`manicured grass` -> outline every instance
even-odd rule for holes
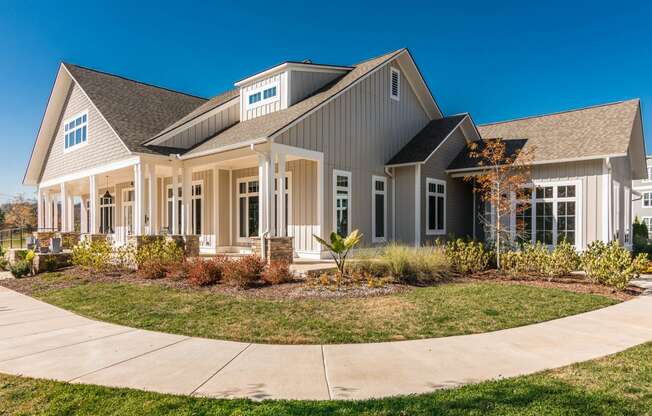
[[[172,289],[157,284],[145,285],[130,283],[86,283],[80,280],[79,284],[71,287],[36,291],[33,295],[45,301],[88,317],[134,327],[200,337],[267,343],[347,343],[426,338],[484,332],[519,326],[575,314],[610,305],[617,302],[603,296],[575,293],[557,289],[490,283],[460,283],[413,289],[405,293],[368,298],[263,300],[204,291]],[[44,279],[58,279],[56,273]]]
[[[353,402],[334,401],[329,402],[281,401],[252,402],[247,400],[214,400],[147,393],[139,391],[72,384],[0,375],[0,414],[5,415],[210,415],[406,415],[414,416],[429,415],[578,415],[652,415],[652,342],[606,358],[529,376],[474,385],[417,396]]]

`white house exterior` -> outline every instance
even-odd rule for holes
[[[312,236],[361,229],[366,246],[395,240],[420,245],[450,235],[482,237],[475,218],[481,204],[461,177],[479,171],[466,157],[468,143],[495,136],[535,146],[535,185],[544,187],[542,199],[533,199],[532,236],[554,244],[563,232],[581,249],[592,240],[630,239],[631,207],[626,204],[633,180],[646,177],[640,105],[638,99],[557,114],[476,127],[469,114],[444,116],[408,50],[403,49],[350,66],[323,65],[306,62],[285,62],[236,82],[235,88],[208,100],[66,63],[59,68],[23,182],[38,188],[38,228],[86,234],[106,234],[117,244],[123,244],[130,235],[198,235],[202,253],[250,251],[252,238],[290,236],[296,257],[319,258],[324,254]],[[572,208],[576,216],[560,212]]]

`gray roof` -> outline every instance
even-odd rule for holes
[[[474,168],[487,165],[483,160],[476,157],[471,157],[471,148],[467,145],[456,157],[450,164],[447,169],[450,170]],[[522,139],[506,139],[502,141],[505,143],[505,159],[512,159],[516,154],[516,152],[521,151],[528,140]],[[476,142],[477,146],[474,151],[477,152],[481,152],[484,148],[484,141]],[[481,165],[480,162],[484,162]]]
[[[395,165],[425,162],[432,153],[456,127],[457,127],[468,114],[461,114],[433,120],[429,123],[394,156],[386,165]]]
[[[403,51],[402,49],[360,63],[347,73],[326,86],[311,96],[288,108],[249,120],[238,123],[208,139],[184,155],[191,156],[219,149],[227,146],[273,136],[285,127],[344,90],[353,84],[362,77],[395,57]]]
[[[477,126],[482,138],[522,139],[526,141],[522,149],[533,148],[534,162],[576,159],[584,159],[627,154],[635,121],[640,105],[639,98],[608,104],[551,114],[482,125]]]
[[[184,124],[218,107],[235,98],[239,97],[239,88],[235,88],[222,93],[212,98],[193,110],[182,118],[176,121],[158,133],[148,141],[152,140],[167,133]]]
[[[125,144],[132,152],[157,153],[156,149],[143,146],[143,142],[206,102],[206,99],[135,81],[118,76],[70,64],[63,64]]]

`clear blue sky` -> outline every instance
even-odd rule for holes
[[[281,61],[309,59],[319,63],[349,64],[402,47],[409,47],[445,114],[469,111],[478,124],[637,97],[641,97],[647,133],[652,117],[652,31],[650,2],[588,2],[581,4],[557,1],[533,2],[522,1],[502,2],[447,1],[443,2],[376,1],[365,3],[331,1],[323,2],[233,2],[155,1],[103,2],[3,1],[0,13],[0,202],[8,194],[33,191],[20,185],[59,62],[63,60],[207,97],[231,87],[234,81]],[[651,149],[652,132],[647,134],[647,149]]]

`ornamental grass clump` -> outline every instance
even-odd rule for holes
[[[445,254],[454,270],[461,273],[476,273],[487,269],[493,253],[485,247],[481,242],[475,241],[468,241],[461,239],[455,239],[447,242],[445,246]]]
[[[432,246],[412,247],[396,244],[391,244],[385,247],[380,257],[380,262],[384,264],[391,276],[400,281],[425,282],[439,281],[445,277],[450,269],[450,263],[441,246],[437,245]]]
[[[606,244],[601,241],[591,242],[581,257],[581,263],[588,279],[596,283],[617,288],[621,290],[627,287],[631,279],[636,277],[647,267],[647,255],[642,253],[633,258],[629,251],[622,246],[617,240]]]

